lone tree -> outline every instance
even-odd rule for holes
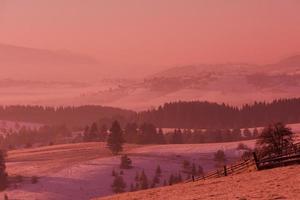
[[[108,147],[114,155],[116,155],[123,150],[123,145],[125,141],[124,140],[123,136],[123,132],[118,121],[114,121],[110,130],[110,134],[108,135],[107,144]]]
[[[5,190],[8,184],[7,176],[8,176],[6,172],[5,156],[5,152],[2,151],[4,150],[0,150],[0,191],[1,191]]]
[[[112,189],[114,193],[121,193],[125,192],[126,184],[122,176],[118,175],[117,176],[116,175],[112,185]]]
[[[126,155],[122,155],[121,157],[121,161],[120,168],[125,169],[131,169],[132,167],[132,162],[130,158]]]
[[[264,128],[257,141],[256,144],[259,154],[260,157],[263,157],[267,155],[280,155],[282,154],[284,149],[288,148],[293,146],[294,138],[294,132],[290,131],[292,130],[284,124],[282,123],[275,123],[275,124],[268,125],[270,126]]]

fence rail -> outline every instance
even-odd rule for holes
[[[230,165],[226,165],[221,169],[220,169],[210,172],[207,174],[203,176],[201,176],[195,177],[186,181],[187,182],[189,182],[203,180],[214,178],[223,177],[221,176],[226,176],[239,173],[247,169],[252,165],[254,165],[254,159],[250,159],[240,162]]]
[[[300,163],[300,143],[295,143],[294,145],[286,149],[282,153],[282,154],[275,156],[270,156],[257,160],[257,166],[258,170],[273,168],[274,167],[288,165],[296,163]]]
[[[267,169],[275,167],[288,165],[298,163],[300,164],[300,142],[294,144],[289,148],[285,149],[283,153],[279,155],[275,156],[269,156],[264,158],[258,159],[258,158],[255,152],[253,152],[253,158],[246,160],[230,165],[225,165],[223,169],[219,169],[214,171],[212,171],[207,174],[203,176],[195,177],[186,181],[186,182],[190,182],[209,179],[214,178],[236,174],[240,173],[246,170],[251,166],[255,165],[257,170],[260,170]]]

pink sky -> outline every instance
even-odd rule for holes
[[[13,44],[23,46],[50,49],[68,49],[75,52],[92,55],[100,61],[103,65],[111,67],[117,70],[125,67],[129,69],[137,68],[150,72],[175,65],[181,65],[203,63],[238,62],[263,63],[273,62],[288,56],[300,53],[300,0],[161,0],[0,0],[0,43]]]

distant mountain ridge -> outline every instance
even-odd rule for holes
[[[232,72],[244,74],[251,73],[263,73],[273,71],[279,71],[282,73],[290,73],[294,70],[300,70],[300,55],[296,55],[283,59],[278,62],[273,64],[263,65],[258,65],[243,63],[238,63],[216,64],[205,64],[195,65],[179,66],[167,69],[160,72],[154,74],[146,78],[163,77],[169,77],[196,76],[202,73],[212,72],[217,73],[234,73]]]
[[[271,101],[278,98],[288,98],[299,97],[300,85],[300,56],[293,56],[282,60],[276,63],[267,65],[256,65],[241,63],[190,65],[171,68],[143,78],[120,81],[113,80],[106,83],[98,80],[106,78],[104,74],[106,70],[94,59],[88,56],[74,54],[67,52],[44,50],[0,44],[0,65],[2,70],[0,74],[0,85],[2,89],[0,93],[4,97],[0,100],[0,104],[18,104],[22,103],[29,104],[56,105],[83,105],[90,104],[111,106],[137,110],[142,110],[161,105],[167,102],[178,101],[189,101],[193,100],[206,101],[239,105],[256,101]]]
[[[245,103],[251,103],[255,101],[271,101],[278,98],[288,98],[299,97],[300,85],[300,56],[294,56],[282,60],[278,63],[266,65],[232,64],[191,65],[171,68],[154,74],[147,77],[141,82],[130,85],[121,85],[111,90],[86,95],[79,100],[82,101],[90,101],[113,106],[119,106],[139,110],[151,107],[156,107],[166,102],[183,100],[184,101],[196,100],[222,103],[223,102],[234,105],[241,105]]]

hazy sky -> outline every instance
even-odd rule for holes
[[[0,0],[0,43],[12,44],[33,47],[51,49],[67,49],[77,52],[94,56],[104,65],[117,69],[138,68],[148,71],[153,71],[161,67],[201,63],[239,62],[266,63],[276,61],[284,57],[300,53],[300,0],[294,0]]]

